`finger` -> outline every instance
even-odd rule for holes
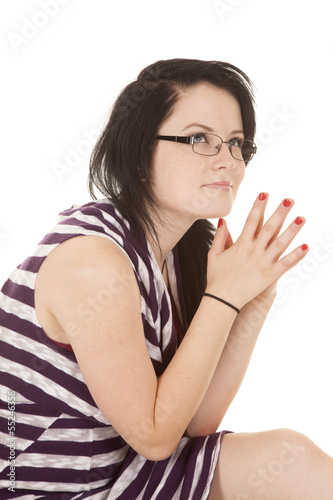
[[[282,207],[285,209],[287,209],[287,215],[288,213],[294,205],[294,200],[293,200],[290,198],[285,198],[282,203]],[[284,218],[279,225],[277,229],[271,238],[268,243],[268,245],[269,247],[272,243],[278,236],[279,235],[285,220],[285,218]]]
[[[278,207],[271,217],[266,221],[257,237],[257,242],[264,248],[266,248],[276,239],[280,232],[286,218],[289,212],[293,205],[293,200],[289,199],[283,200]]]
[[[255,237],[256,239],[258,235],[263,226],[264,222],[264,212],[262,212],[262,213],[259,220],[257,228],[255,232]]]
[[[295,237],[305,224],[305,217],[297,217],[289,226],[271,245],[268,250],[272,255],[273,259],[277,261],[286,250],[289,246]]]
[[[263,226],[264,220],[264,213],[262,213],[259,220],[257,228],[254,235],[255,237],[256,239],[258,235]]]
[[[227,230],[227,235],[224,248],[225,250],[231,247],[234,243],[230,233],[228,229]]]
[[[268,193],[261,193],[256,199],[250,212],[245,223],[242,233],[241,232],[240,238],[249,239],[251,240],[256,237],[256,235],[259,231],[260,224],[262,224],[265,209],[267,205],[268,197]]]
[[[225,248],[226,241],[228,240],[228,235],[230,235],[229,231],[228,230],[227,225],[224,219],[220,218],[219,220],[218,227],[215,233],[213,241],[210,249],[210,253],[216,255],[220,254]]]
[[[280,277],[297,264],[308,254],[309,248],[307,244],[303,244],[298,247],[291,252],[276,263],[276,266],[279,271],[279,277]]]

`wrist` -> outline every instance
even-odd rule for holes
[[[218,301],[226,305],[235,311],[235,312],[240,313],[240,309],[238,308],[233,304],[228,301],[227,301],[222,298],[210,293],[206,292],[202,295],[207,297]]]
[[[242,301],[238,294],[234,293],[229,289],[222,290],[218,290],[217,288],[209,286],[207,286],[204,293],[206,293],[212,295],[221,299],[233,305],[236,309],[241,310],[241,308],[245,305],[243,304],[247,303]]]

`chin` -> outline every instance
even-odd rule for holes
[[[222,197],[220,193],[212,190],[212,195],[210,196],[201,192],[196,194],[192,197],[188,198],[187,202],[183,206],[182,212],[188,214],[196,219],[213,219],[227,216],[231,211],[234,203],[235,193],[228,193]]]
[[[232,203],[231,199],[229,203],[224,202],[226,203],[215,204],[215,206],[207,207],[207,209],[202,211],[206,214],[205,218],[213,219],[223,217],[227,217],[225,216],[229,215],[232,210],[233,205],[233,201]]]

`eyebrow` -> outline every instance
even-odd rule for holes
[[[213,131],[215,130],[210,127],[209,126],[197,123],[192,123],[184,128],[183,131],[184,131],[187,129],[195,126],[199,128],[204,129],[210,132],[215,132]],[[243,130],[235,130],[231,132],[230,131],[230,135],[238,133],[244,134]]]
[[[211,132],[213,132],[213,129],[212,128],[202,124],[197,123],[193,123],[189,125],[184,128],[183,131],[185,131],[187,129],[195,126],[200,128],[205,129]]]

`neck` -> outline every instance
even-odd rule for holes
[[[190,222],[189,221],[185,222],[185,221],[173,218],[173,220],[169,217],[167,221],[162,226],[161,222],[157,221],[153,218],[155,228],[158,238],[160,245],[160,249],[157,244],[153,239],[150,234],[147,235],[147,239],[150,244],[155,257],[160,269],[162,270],[165,259],[185,233],[190,228],[194,221]]]

